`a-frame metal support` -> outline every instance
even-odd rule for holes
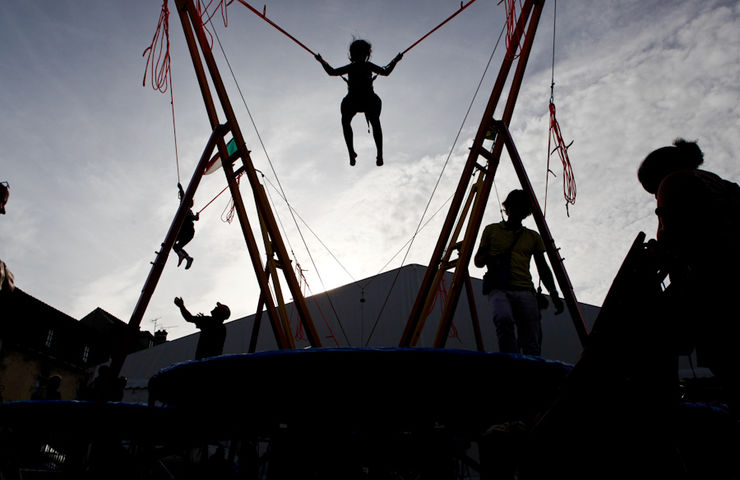
[[[288,289],[311,346],[322,346],[304,297],[291,266],[291,262],[263,186],[259,180],[215,60],[212,54],[199,13],[192,0],[175,0],[211,126],[215,128],[219,123],[219,115],[203,64],[204,61],[214,90],[237,148],[236,154],[229,156],[224,139],[220,138],[217,143],[224,171],[234,203],[235,209],[259,285],[263,302],[277,340],[280,349],[296,348],[290,330],[288,314],[282,292],[281,279],[277,271],[282,272],[282,277]],[[266,256],[266,269],[263,263],[255,235],[250,224],[236,178],[233,163],[237,159],[241,160],[244,173],[252,190]]]
[[[184,194],[179,207],[157,254],[146,280],[126,329],[116,348],[112,353],[111,370],[115,375],[119,373],[138,331],[145,312],[164,269],[168,257],[177,238],[179,231],[189,209],[190,203],[195,193],[218,140],[223,138],[228,129],[223,125],[218,125],[211,134],[209,139]]]
[[[318,347],[321,343],[306,302],[292,268],[288,253],[282,239],[265,191],[259,180],[215,60],[210,49],[200,16],[192,0],[176,0],[177,9],[211,126],[213,131],[191,181],[186,190],[180,206],[149,274],[129,323],[126,338],[122,340],[120,349],[113,354],[112,368],[116,374],[120,371],[131,341],[138,330],[146,308],[152,296],[190,204],[214,148],[218,149],[223,169],[235,207],[243,235],[260,289],[259,317],[264,307],[271,323],[278,347],[282,349],[295,349],[279,272],[293,299],[293,303],[311,346]],[[246,174],[252,191],[265,253],[264,261],[248,217],[236,178],[242,173]],[[236,152],[229,155],[225,137],[230,132],[236,145]],[[213,91],[218,100],[226,122],[220,122]],[[242,166],[235,171],[234,163],[241,159]]]
[[[581,344],[584,345],[589,334],[586,326],[584,317],[576,298],[568,275],[557,247],[545,219],[525,170],[521,159],[508,129],[503,122],[498,121],[493,125],[504,142],[516,173],[524,190],[529,193],[533,211],[533,217],[545,245],[549,260],[556,280],[560,288]]]
[[[512,152],[513,144],[507,128],[512,116],[545,0],[525,0],[510,45],[510,50],[505,56],[456,190],[424,278],[400,341],[400,347],[416,346],[433,303],[434,296],[445,273],[453,268],[453,275],[434,340],[433,346],[439,348],[444,347],[461,292],[468,276],[468,268],[504,145]],[[536,207],[536,222],[545,242],[555,274],[581,341],[585,341],[587,333],[581,312],[559,255],[550,235],[519,157],[512,158],[524,190],[528,192]],[[494,115],[515,62],[516,66],[510,85],[501,120],[495,120]],[[482,145],[491,131],[498,132],[490,152]],[[519,56],[515,57],[513,49],[522,42]],[[477,160],[482,156],[486,161],[486,166],[482,166]],[[469,188],[470,180],[477,171],[477,178]],[[456,251],[458,258],[451,258]]]

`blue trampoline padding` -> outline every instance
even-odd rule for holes
[[[284,350],[223,356],[178,364],[162,370],[149,379],[150,402],[188,410],[220,414],[250,422],[273,424],[315,424],[324,427],[334,425],[441,424],[469,428],[478,428],[515,419],[531,418],[551,404],[564,378],[572,367],[567,364],[527,356],[446,349],[406,348],[319,348],[300,350]]]

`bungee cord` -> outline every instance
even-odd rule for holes
[[[313,56],[317,55],[307,46],[266,16],[266,11],[261,12],[244,0],[230,0],[229,5],[235,1],[237,1],[247,8],[260,18],[275,28]],[[470,0],[463,5],[462,1],[460,8],[404,50],[400,53],[404,55],[409,51],[431,35],[475,2],[477,0]]]
[[[464,10],[473,3],[476,1],[474,0],[469,0],[465,5],[461,4],[460,8],[446,19],[423,36],[418,40],[401,52],[402,55],[404,55],[409,51],[428,37]]]

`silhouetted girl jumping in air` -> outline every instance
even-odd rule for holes
[[[392,72],[396,64],[403,56],[399,53],[386,67],[381,67],[369,61],[371,53],[371,44],[364,40],[358,39],[352,42],[349,48],[349,58],[351,63],[336,69],[332,67],[318,54],[314,57],[322,64],[324,69],[329,75],[336,76],[347,74],[348,93],[341,102],[341,119],[344,136],[349,155],[350,165],[355,166],[357,155],[353,147],[353,132],[351,126],[351,120],[357,112],[364,112],[367,120],[371,126],[377,151],[376,165],[383,166],[382,137],[382,131],[379,118],[382,104],[381,100],[373,90],[373,82],[377,75],[387,76]]]

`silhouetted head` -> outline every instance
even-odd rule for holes
[[[9,186],[7,182],[0,182],[0,214],[6,214],[5,206],[9,198]]]
[[[230,311],[229,307],[219,302],[217,302],[216,306],[211,312],[212,317],[216,319],[220,319],[222,322],[230,317]]]
[[[512,216],[523,219],[532,214],[532,206],[528,195],[522,190],[512,190],[502,204],[510,218]]]
[[[371,53],[372,48],[370,43],[362,39],[356,39],[350,44],[349,51],[349,57],[350,61],[355,62],[364,62],[369,60]]]
[[[663,179],[669,174],[678,170],[697,169],[703,162],[703,154],[696,142],[690,142],[678,137],[673,143],[673,146],[666,146],[653,151],[643,160],[638,169],[638,179],[646,191],[652,194],[656,194]]]
[[[47,388],[53,391],[55,391],[60,387],[61,383],[62,380],[60,376],[55,375],[51,377],[50,377],[47,384]]]

